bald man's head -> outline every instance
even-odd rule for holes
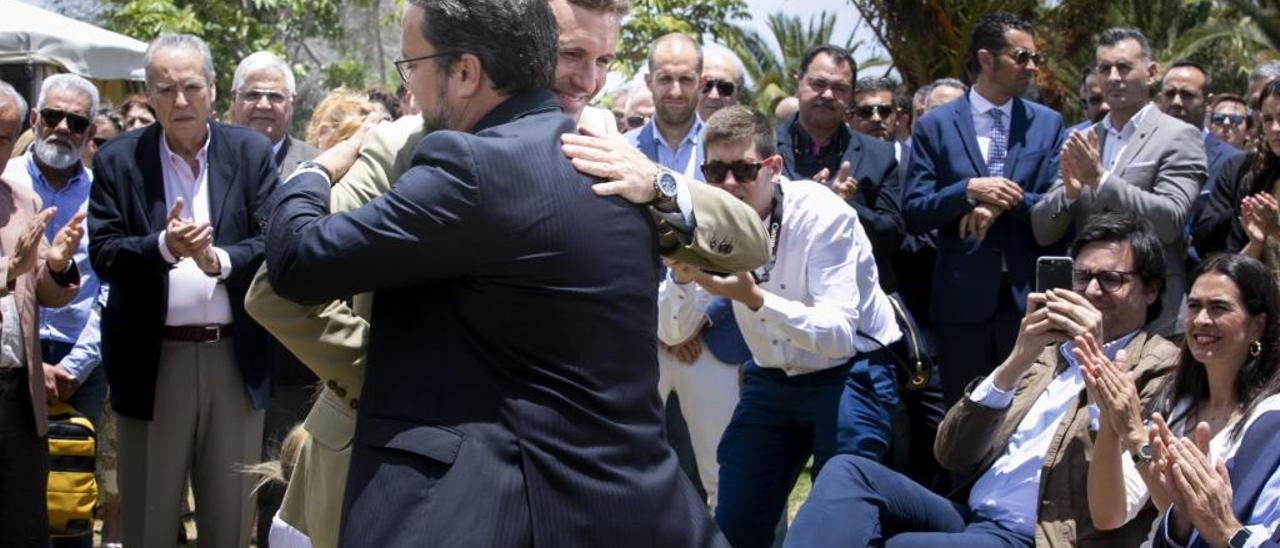
[[[688,128],[693,123],[699,98],[699,85],[701,81],[702,57],[701,47],[690,37],[680,34],[669,34],[654,40],[649,53],[649,73],[645,77],[646,84],[652,93],[655,106],[655,118],[659,129],[664,131]]]
[[[647,60],[650,72],[656,70],[655,66],[660,56],[667,57],[671,56],[684,58],[690,56],[696,71],[701,73],[703,64],[703,55],[701,47],[695,40],[685,34],[677,33],[669,33],[656,39],[651,43]]]

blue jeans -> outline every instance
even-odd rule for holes
[[[107,385],[104,368],[99,364],[89,375],[66,402],[83,415],[94,425],[95,431],[101,432],[99,424],[107,391]],[[41,339],[42,357],[45,363],[57,364],[71,351],[72,344],[45,339]],[[52,539],[50,544],[55,548],[91,548],[93,538],[91,534],[77,537],[65,537]]]
[[[744,392],[716,451],[720,467],[720,490],[715,519],[734,548],[768,547],[773,543],[774,531],[794,483],[811,455],[814,460],[812,472],[814,478],[829,458],[845,452],[878,460],[888,447],[892,414],[897,403],[896,382],[892,355],[883,350],[858,356],[846,365],[789,378],[781,369],[761,368],[750,360],[744,368]]]
[[[785,547],[823,548],[827,547],[880,546],[897,548],[968,547],[972,546],[1018,548],[1031,548],[1033,541],[976,516],[965,506],[942,497],[874,460],[852,455],[840,455],[829,461],[818,477],[808,498],[798,513],[787,536]]]

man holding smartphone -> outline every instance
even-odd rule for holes
[[[968,478],[963,487],[970,493],[964,507],[944,499],[872,459],[843,455],[828,462],[792,526],[786,546],[879,546],[892,537],[896,546],[976,545],[1033,546],[1037,544],[1059,546],[1094,545],[1136,546],[1146,537],[1156,512],[1148,505],[1118,528],[1104,532],[1093,525],[1088,508],[1086,482],[1098,411],[1087,398],[1084,381],[1072,352],[1071,338],[1092,332],[1111,360],[1124,348],[1143,404],[1155,395],[1162,377],[1173,369],[1180,353],[1176,345],[1147,330],[1147,323],[1160,315],[1165,269],[1163,246],[1148,223],[1131,214],[1094,215],[1072,245],[1072,289],[1030,293],[1013,352],[990,375],[970,386],[963,398],[951,408],[939,431],[934,451],[942,466]]]

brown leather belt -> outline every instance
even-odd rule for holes
[[[229,325],[191,326],[163,326],[162,337],[166,339],[185,342],[194,342],[198,343],[215,342],[231,336],[233,326]]]

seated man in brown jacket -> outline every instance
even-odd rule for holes
[[[1102,351],[1111,358],[1124,348],[1143,404],[1156,394],[1160,380],[1176,363],[1179,347],[1148,331],[1145,324],[1159,316],[1165,265],[1162,246],[1148,223],[1128,214],[1106,214],[1093,217],[1072,244],[1074,292],[1060,289],[1031,294],[1013,353],[986,378],[977,382],[946,416],[935,444],[935,454],[944,468],[969,477],[955,501],[939,496],[873,460],[843,455],[828,461],[792,526],[785,545],[822,548],[840,546],[1136,546],[1145,538],[1155,514],[1149,507],[1120,529],[1100,532],[1090,520],[1086,495],[1087,468],[1100,413],[1089,400],[1069,339],[1087,332],[1106,342]]]

